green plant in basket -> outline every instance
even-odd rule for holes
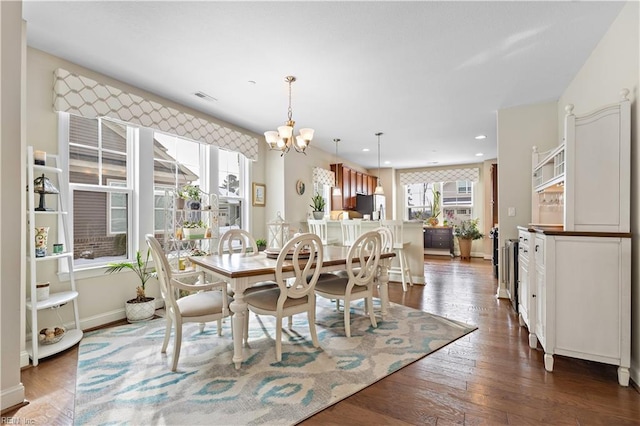
[[[484,236],[477,227],[478,223],[478,218],[474,219],[470,219],[462,221],[460,225],[454,225],[454,235],[461,239],[466,239],[475,240],[483,238]]]
[[[206,226],[203,221],[184,221],[182,227],[184,228],[191,229],[202,228],[206,228]]]

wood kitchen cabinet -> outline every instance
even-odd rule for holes
[[[356,210],[356,195],[359,194],[369,195],[373,194],[377,180],[376,176],[369,175],[352,169],[342,164],[331,164],[330,168],[336,175],[336,185],[341,188],[342,196],[332,196],[332,201],[331,210]]]

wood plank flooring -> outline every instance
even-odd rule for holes
[[[478,259],[467,262],[443,256],[426,256],[425,261],[426,286],[413,286],[404,294],[399,283],[390,283],[390,299],[395,302],[478,326],[478,330],[385,378],[373,385],[304,421],[303,425],[446,425],[450,424],[483,425],[640,425],[640,393],[633,387],[624,388],[618,385],[616,367],[598,363],[556,356],[553,374],[544,371],[542,350],[528,348],[528,332],[518,324],[518,318],[507,300],[496,300],[497,282],[492,274],[491,262]],[[22,371],[22,378],[30,404],[2,415],[35,422],[39,425],[70,425],[73,420],[77,351],[76,347]]]

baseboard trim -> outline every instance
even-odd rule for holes
[[[11,410],[19,408],[29,402],[25,400],[25,389],[22,383],[18,383],[18,384],[7,389],[3,389],[0,394],[1,408],[1,413],[7,412]],[[1,423],[5,423],[4,421]]]
[[[24,350],[20,352],[20,368],[24,368],[30,365],[30,360],[28,352],[25,350]]]

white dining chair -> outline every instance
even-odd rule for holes
[[[173,357],[171,371],[176,371],[181,347],[183,324],[191,322],[203,324],[207,322],[217,321],[218,335],[222,336],[222,319],[232,315],[228,305],[233,299],[227,296],[226,283],[222,282],[210,283],[205,283],[205,271],[200,271],[189,273],[181,273],[174,276],[173,272],[158,240],[150,234],[146,238],[156,269],[160,290],[165,306],[166,332],[160,353],[166,353],[171,334],[171,330],[175,327]],[[197,284],[191,284],[183,281],[185,278],[197,277]],[[181,290],[191,293],[186,296],[178,297]]]
[[[329,299],[344,300],[344,319],[345,335],[351,338],[350,315],[350,303],[354,300],[365,299],[365,312],[368,312],[372,327],[378,327],[373,309],[373,290],[382,248],[382,239],[379,233],[374,231],[370,231],[363,234],[356,239],[349,249],[346,261],[346,275],[335,275],[335,279],[328,279],[320,281],[316,284],[316,294]],[[354,262],[355,258],[359,261]]]
[[[380,220],[381,227],[385,227],[391,230],[393,237],[393,242],[392,246],[398,258],[399,266],[393,266],[389,269],[389,273],[395,273],[400,274],[403,288],[403,291],[407,292],[407,281],[412,287],[413,283],[409,266],[405,253],[405,251],[411,243],[409,242],[403,242],[403,222],[400,220]]]
[[[335,238],[329,239],[328,234],[328,227],[326,219],[309,219],[308,222],[309,232],[317,235],[321,240],[323,245],[330,245],[335,244],[339,241]]]
[[[221,236],[218,246],[218,254],[225,254],[239,253],[245,255],[254,255],[258,254],[258,250],[256,241],[250,233],[241,229],[230,229]],[[254,285],[243,292],[245,296],[253,292],[271,289],[277,287],[276,283],[268,282],[263,282]],[[247,312],[244,323],[244,342],[246,346],[248,341],[249,321],[249,317]],[[230,296],[235,296],[234,290],[227,285],[227,291]],[[291,323],[291,319],[288,321]]]
[[[361,233],[361,220],[341,220],[342,240],[342,245],[349,247],[354,244],[354,243]]]
[[[304,233],[288,241],[277,258],[275,280],[276,288],[255,292],[245,296],[245,301],[248,305],[249,310],[260,315],[270,315],[276,317],[276,335],[275,339],[276,351],[276,361],[282,361],[282,321],[283,317],[306,312],[311,336],[314,347],[320,347],[315,326],[315,289],[323,262],[323,244],[317,235],[309,233]],[[282,272],[285,261],[294,269],[294,278],[285,278],[286,272]],[[291,329],[291,320],[289,326]]]

